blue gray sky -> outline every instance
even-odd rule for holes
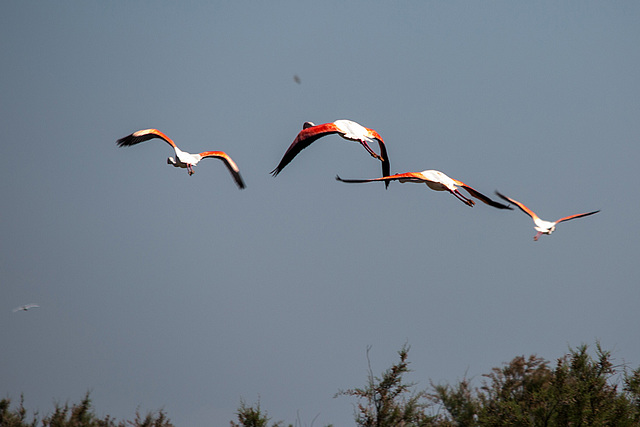
[[[335,2],[280,1],[276,2],[43,2],[19,1],[0,5],[0,122],[4,144],[1,177],[0,252],[0,394],[46,414],[56,402],[77,401],[90,390],[98,414],[130,420],[135,412],[163,408],[177,426],[228,425],[241,399],[260,402],[274,420],[319,425],[353,425],[353,399],[332,396],[339,390],[366,384],[368,345],[375,374],[397,361],[397,351],[408,342],[413,372],[408,378],[422,388],[471,376],[479,386],[482,374],[518,355],[537,354],[552,361],[577,345],[599,342],[621,363],[640,366],[638,260],[637,193],[640,123],[640,5],[636,2]],[[500,211],[480,203],[471,209],[449,195],[415,184],[342,184],[333,178],[378,178],[381,166],[358,145],[333,136],[319,140],[300,154],[276,179],[269,175],[306,120],[324,124],[345,117],[377,130],[385,138],[393,173],[437,169],[491,196],[496,189],[528,205],[546,220],[601,208],[598,215],[561,224],[554,234],[533,242],[533,222],[520,211]],[[118,149],[115,140],[144,127],[161,129],[186,151],[224,150],[237,162],[248,188],[240,192],[219,160],[203,160],[193,176],[165,164],[171,148],[159,141]],[[42,307],[13,314],[13,307],[34,302]]]

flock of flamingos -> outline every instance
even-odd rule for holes
[[[514,210],[511,206],[493,200],[463,182],[452,178],[437,170],[427,170],[420,172],[410,172],[390,175],[390,164],[383,138],[375,131],[350,120],[338,120],[334,122],[316,125],[311,122],[304,122],[303,127],[285,153],[277,167],[271,172],[274,177],[304,149],[321,137],[336,134],[347,140],[360,143],[371,156],[379,160],[382,166],[382,177],[370,179],[343,179],[336,175],[338,181],[349,183],[363,183],[381,181],[388,187],[390,181],[424,183],[432,190],[449,192],[468,206],[473,207],[475,202],[461,193],[457,188],[462,188],[473,197],[494,208]],[[172,139],[157,129],[146,129],[137,131],[116,141],[118,146],[132,146],[155,138],[163,140],[173,148],[176,156],[167,158],[167,163],[174,166],[187,169],[190,176],[194,174],[193,168],[204,158],[217,158],[223,161],[240,189],[245,189],[245,183],[235,162],[224,151],[207,151],[196,154],[192,154],[179,149]],[[587,216],[600,212],[595,211],[567,216],[554,221],[544,221],[525,205],[496,191],[500,198],[516,206],[532,218],[537,233],[534,237],[535,242],[543,234],[551,234],[560,222]],[[27,304],[12,310],[15,312],[40,307],[36,304]],[[376,140],[381,154],[376,153],[370,146]]]
[[[349,120],[338,120],[334,122],[317,125],[311,122],[305,122],[302,129],[286,151],[279,164],[271,173],[275,177],[305,148],[321,137],[336,134],[347,140],[360,143],[370,155],[382,163],[382,177],[370,179],[343,179],[336,175],[338,181],[349,183],[363,183],[381,181],[388,187],[390,181],[424,183],[431,189],[437,191],[447,191],[471,208],[476,203],[461,193],[458,188],[462,188],[471,196],[495,208],[512,210],[512,207],[493,200],[466,184],[450,177],[437,170],[427,170],[420,172],[410,172],[390,175],[390,163],[383,139],[376,131]],[[196,154],[191,154],[178,148],[172,139],[157,129],[140,130],[118,140],[117,146],[132,146],[156,138],[163,140],[173,148],[176,156],[167,158],[167,164],[186,169],[191,176],[194,172],[193,168],[201,160],[207,158],[217,158],[223,161],[240,189],[246,188],[236,163],[224,151],[207,151]],[[600,210],[567,216],[554,221],[545,221],[525,205],[496,191],[500,198],[514,205],[532,218],[537,233],[534,237],[535,242],[543,234],[551,234],[560,222],[592,215]],[[370,146],[375,141],[378,145],[380,153],[376,153]]]

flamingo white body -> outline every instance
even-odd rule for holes
[[[271,172],[273,176],[277,176],[287,164],[289,164],[298,153],[315,141],[320,138],[332,134],[337,134],[347,140],[361,144],[370,155],[382,162],[382,172],[383,176],[389,175],[390,171],[390,164],[383,139],[375,130],[367,128],[353,121],[341,119],[334,122],[317,125],[311,122],[304,122],[302,130],[296,137],[285,153],[277,167]],[[368,144],[377,142],[380,150],[380,154],[375,153]],[[388,187],[388,181],[384,184]]]
[[[417,183],[424,183],[431,189],[437,191],[447,191],[464,203],[471,207],[475,205],[474,201],[464,196],[458,189],[458,187],[463,188],[472,196],[493,207],[500,209],[512,209],[511,207],[495,201],[484,195],[461,181],[451,178],[442,172],[435,170],[426,170],[421,172],[410,172],[387,176],[380,178],[356,180],[346,180],[336,176],[336,180],[349,183],[361,183],[379,181],[386,181],[397,180],[402,183],[408,182]]]
[[[27,311],[32,308],[34,308],[41,307],[37,304],[30,303],[32,304],[27,304],[13,309],[13,312],[23,311]]]
[[[197,165],[202,159],[209,158],[217,158],[223,161],[239,188],[244,189],[245,185],[238,168],[235,162],[224,151],[209,151],[193,154],[183,151],[166,135],[162,132],[156,129],[143,129],[135,132],[117,141],[118,146],[131,146],[156,138],[163,140],[169,144],[173,149],[175,153],[175,157],[168,157],[167,163],[176,167],[187,169],[190,176],[194,173],[193,167]]]
[[[567,216],[554,221],[549,221],[543,220],[535,213],[525,205],[496,191],[496,194],[503,199],[518,206],[518,208],[531,217],[534,223],[534,229],[538,232],[534,237],[534,241],[538,240],[540,236],[544,234],[549,235],[555,231],[557,224],[561,223],[561,222],[583,217],[598,213],[601,210]]]

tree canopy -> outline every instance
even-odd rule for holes
[[[409,347],[405,345],[398,353],[400,359],[378,377],[373,374],[367,349],[369,371],[365,386],[339,391],[335,397],[345,396],[357,399],[353,418],[357,427],[386,427],[517,426],[544,427],[567,426],[640,426],[640,368],[633,370],[624,365],[615,365],[610,352],[603,350],[597,342],[592,356],[586,344],[571,350],[553,364],[536,355],[520,356],[482,376],[481,384],[475,386],[466,378],[452,385],[430,383],[426,390],[417,390],[415,384],[405,382],[404,375],[410,371],[408,357]],[[134,420],[118,421],[108,415],[102,419],[96,415],[88,392],[78,404],[56,404],[53,412],[40,418],[37,412],[29,419],[22,395],[16,408],[11,409],[11,400],[7,398],[0,400],[0,427],[174,427],[163,410],[141,416],[137,411]],[[259,403],[248,405],[241,399],[236,422],[230,421],[231,427],[269,427],[270,419]],[[270,427],[282,427],[284,422],[271,423]],[[295,426],[304,425],[297,419]]]

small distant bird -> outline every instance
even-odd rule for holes
[[[448,191],[461,201],[471,207],[475,205],[474,201],[466,197],[459,191],[457,187],[463,188],[472,196],[493,207],[500,209],[514,209],[509,206],[504,205],[489,198],[471,187],[460,181],[456,180],[437,170],[426,170],[421,172],[412,172],[404,173],[372,179],[350,180],[346,180],[336,176],[337,181],[352,183],[363,183],[377,181],[384,181],[397,180],[402,183],[408,182],[419,183],[424,183],[431,189],[437,191]]]
[[[339,134],[342,138],[352,141],[360,143],[371,156],[382,162],[382,170],[383,176],[389,175],[390,171],[390,164],[383,139],[376,131],[365,127],[355,122],[348,120],[338,120],[332,123],[328,123],[317,125],[311,122],[305,122],[303,125],[303,130],[298,134],[293,142],[289,147],[278,165],[271,173],[274,177],[278,175],[286,165],[290,163],[297,154],[319,138],[332,134]],[[368,144],[377,141],[380,149],[380,155],[374,152]],[[388,187],[388,181],[384,184]]]
[[[174,149],[176,157],[168,157],[167,162],[175,167],[186,168],[190,176],[194,173],[193,166],[196,166],[199,161],[205,158],[217,158],[223,161],[240,189],[246,188],[238,168],[235,162],[224,151],[208,151],[197,154],[192,154],[180,150],[170,138],[162,132],[156,129],[143,129],[117,140],[117,145],[121,147],[126,146],[131,146],[156,138],[162,139],[170,145]]]
[[[293,76],[294,81],[298,84],[301,84],[301,80],[299,76],[297,74]]]
[[[12,310],[14,313],[20,311],[26,311],[32,308],[36,308],[41,307],[37,304],[30,303],[32,304],[28,304],[18,307],[17,307]]]
[[[496,191],[496,193],[499,197],[516,205],[518,208],[531,217],[535,225],[534,228],[538,233],[534,236],[534,241],[537,241],[542,234],[550,235],[555,229],[557,224],[561,222],[583,217],[598,213],[601,210],[567,216],[560,219],[554,222],[546,221],[541,219],[531,210],[527,206]]]

